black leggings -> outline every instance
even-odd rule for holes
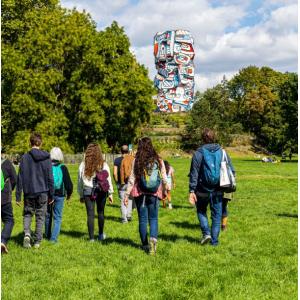
[[[95,207],[95,202],[97,206],[98,221],[99,233],[99,235],[103,234],[104,224],[104,209],[105,207],[107,194],[105,193],[101,193],[95,198],[97,199],[92,201],[90,197],[85,197],[85,202],[87,213],[87,224],[88,228],[89,236],[90,239],[94,239],[94,227]]]

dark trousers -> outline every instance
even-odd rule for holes
[[[107,194],[105,193],[99,193],[96,198],[97,199],[93,200],[89,197],[85,197],[85,202],[87,214],[87,224],[88,228],[89,236],[90,239],[94,239],[94,227],[95,207],[95,203],[97,207],[98,221],[99,235],[103,234],[104,224],[104,209],[105,207]]]
[[[1,220],[4,224],[1,235],[1,243],[7,244],[7,243],[11,236],[12,231],[14,224],[14,220],[13,213],[12,204],[13,203],[9,202],[8,203],[1,205]]]
[[[47,207],[48,194],[40,194],[40,195],[34,198],[25,198],[24,201],[23,223],[24,227],[24,234],[28,236],[31,236],[31,224],[32,218],[35,214],[36,223],[36,227],[34,237],[35,242],[39,243],[42,239],[43,229]]]

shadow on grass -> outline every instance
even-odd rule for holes
[[[190,205],[182,205],[172,204],[173,208],[176,209],[192,209],[195,208]]]
[[[140,248],[140,245],[134,242],[133,240],[125,238],[118,238],[120,237],[112,238],[109,237],[102,242],[103,244],[107,244],[116,243],[125,246],[130,246],[134,248]]]
[[[120,217],[110,216],[106,216],[106,214],[104,218],[105,220],[109,220],[119,223],[121,223],[121,218]],[[95,219],[99,218],[97,217],[99,216],[95,215]]]
[[[199,224],[192,224],[186,221],[182,221],[184,222],[170,222],[170,224],[174,225],[181,228],[190,229],[197,229],[201,228],[199,226]]]
[[[25,232],[20,232],[20,233],[14,236],[11,236],[10,240],[15,242],[16,244],[23,245],[24,233]]]
[[[72,230],[68,231],[65,230],[61,230],[60,233],[61,234],[76,238],[80,238],[86,235],[86,233],[85,232],[81,232]]]
[[[185,240],[191,243],[198,243],[200,242],[200,238],[198,239],[186,235],[182,236],[180,236],[176,234],[159,234],[159,239],[166,241],[176,242],[178,240]]]
[[[276,216],[281,217],[297,218],[298,218],[298,214],[284,213],[279,213],[281,214],[276,214]]]

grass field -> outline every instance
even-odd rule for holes
[[[219,247],[199,246],[200,229],[194,208],[187,203],[189,159],[176,159],[170,160],[176,170],[177,188],[173,192],[174,210],[159,209],[159,236],[158,253],[156,257],[150,257],[139,249],[139,240],[137,214],[135,210],[133,223],[121,224],[118,198],[115,193],[114,205],[107,205],[105,229],[108,239],[103,243],[88,243],[85,206],[79,202],[76,191],[77,165],[69,167],[76,188],[70,203],[65,205],[62,228],[58,243],[55,246],[44,240],[40,249],[22,249],[22,209],[14,205],[15,223],[12,239],[9,243],[9,254],[2,256],[2,299],[156,299],[297,299],[297,163],[266,164],[245,158],[234,158],[233,162],[237,171],[238,187],[234,200],[229,203],[229,230],[221,233]]]

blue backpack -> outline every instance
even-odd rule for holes
[[[142,192],[149,193],[156,193],[162,181],[161,173],[160,171],[159,164],[158,162],[154,162],[152,166],[144,170],[144,174],[142,175],[140,179],[139,186]]]
[[[201,186],[206,190],[209,192],[213,192],[218,186],[219,188],[220,180],[220,171],[222,156],[222,150],[221,148],[216,151],[212,152],[204,148],[202,148],[203,154],[202,164],[201,181]]]
[[[52,165],[52,169],[54,182],[54,190],[58,190],[62,187],[63,181],[63,175],[61,167],[63,165],[59,164],[57,165]]]

